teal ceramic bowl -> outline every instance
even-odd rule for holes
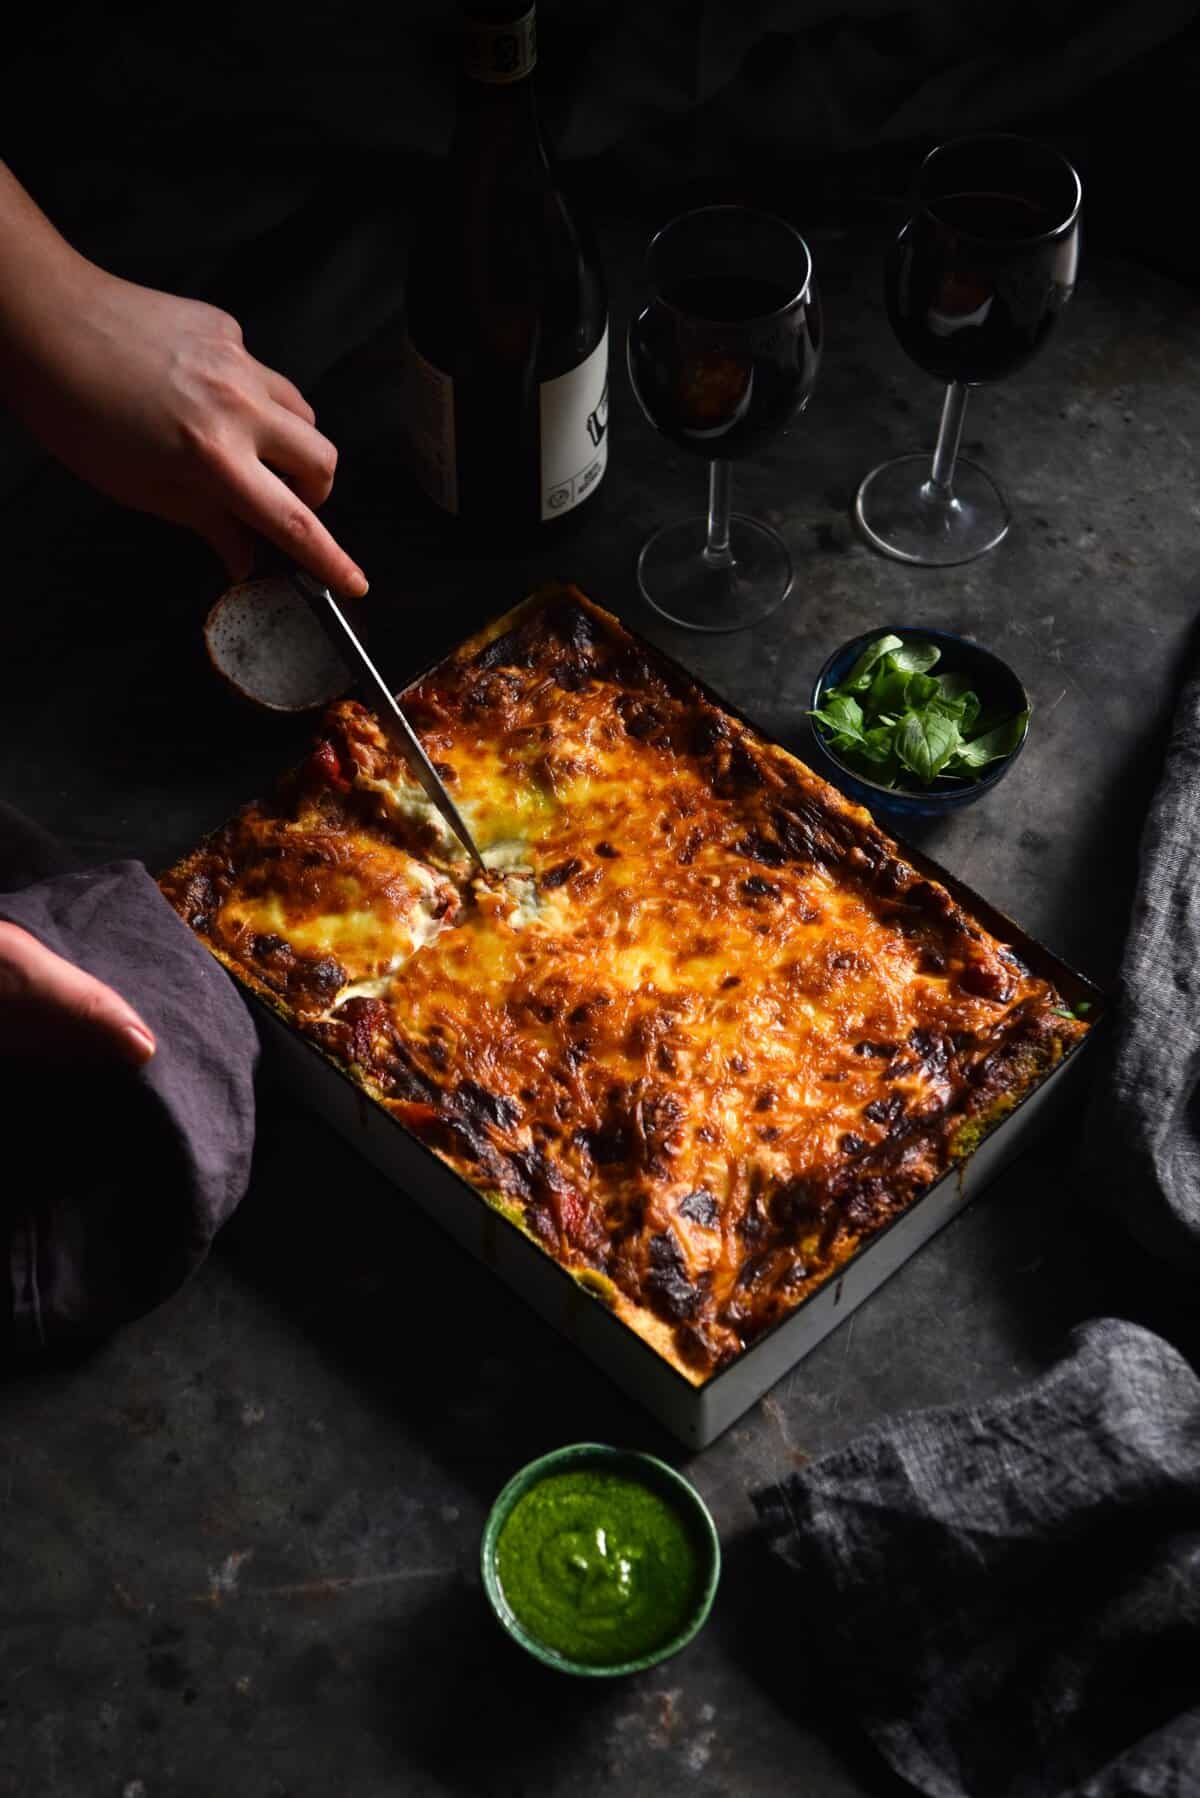
[[[484,1589],[494,1614],[507,1635],[541,1663],[558,1671],[586,1678],[609,1678],[643,1672],[680,1652],[694,1639],[708,1618],[719,1582],[721,1562],[719,1538],[711,1514],[696,1489],[669,1465],[645,1453],[585,1442],[564,1447],[527,1464],[516,1473],[499,1494],[488,1516],[481,1543],[481,1570]],[[510,1609],[498,1577],[496,1559],[499,1536],[520,1498],[550,1475],[589,1470],[621,1474],[642,1484],[669,1504],[686,1527],[698,1559],[699,1573],[695,1602],[679,1630],[648,1653],[624,1662],[600,1665],[571,1660],[530,1633]]]

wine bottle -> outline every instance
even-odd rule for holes
[[[404,432],[409,463],[422,488],[441,510],[490,535],[539,537],[590,500],[600,486],[607,463],[608,333],[606,289],[592,235],[560,191],[540,128],[534,89],[535,7],[475,6],[463,21],[463,54],[456,125],[449,155],[413,247],[408,278],[403,387]]]

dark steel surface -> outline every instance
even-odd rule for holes
[[[690,1458],[320,1125],[267,1094],[252,1191],[207,1267],[181,1294],[77,1368],[10,1379],[0,1391],[3,1623],[0,1633],[0,1793],[76,1798],[494,1795],[854,1798],[898,1789],[846,1721],[843,1694],[825,1691],[803,1601],[761,1557],[746,1493],[901,1407],[982,1397],[1045,1367],[1080,1319],[1117,1311],[1184,1338],[1167,1273],[1143,1263],[1072,1181],[1073,1119],[913,1260],[716,1445]],[[1032,735],[1012,776],[976,807],[911,835],[956,874],[1105,987],[1114,977],[1143,821],[1200,592],[1194,448],[1200,429],[1200,319],[1191,293],[1138,270],[1092,261],[1058,338],[1021,377],[972,396],[964,447],[1008,486],[1016,519],[999,552],[962,570],[912,570],[876,557],[854,540],[847,510],[861,472],[886,455],[933,443],[939,395],[891,342],[880,301],[879,232],[810,233],[829,326],[821,378],[809,412],[773,450],[736,473],[734,501],[782,530],[799,567],[794,599],[761,628],[722,640],[674,633],[640,606],[632,568],[651,527],[703,503],[703,467],[650,434],[624,383],[620,335],[642,233],[621,227],[606,236],[615,312],[611,464],[601,507],[572,543],[526,558],[448,554],[407,510],[395,446],[390,356],[376,347],[312,397],[342,455],[335,509],[373,582],[372,649],[399,680],[547,576],[572,578],[803,754],[811,678],[834,645],[882,620],[911,618],[980,637],[1015,666],[1035,699]],[[298,756],[311,726],[247,712],[207,673],[199,625],[222,577],[168,528],[120,513],[48,468],[7,500],[3,791],[90,860],[134,853],[161,867]],[[684,1657],[630,1682],[575,1686],[532,1665],[491,1625],[477,1578],[478,1536],[491,1499],[522,1460],[574,1438],[646,1446],[688,1470],[722,1531],[726,1572],[709,1627]]]

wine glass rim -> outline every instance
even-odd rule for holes
[[[1041,140],[1010,132],[980,132],[949,139],[930,150],[921,163],[915,182],[915,195],[921,211],[937,219],[937,201],[948,196],[927,197],[922,190],[925,173],[942,155],[954,150],[976,148],[986,145],[1017,145],[1037,152],[1059,167],[1067,176],[1074,189],[1074,197],[1068,210],[1058,223],[1048,229],[998,238],[955,225],[956,234],[975,243],[994,246],[998,244],[1015,245],[1050,241],[1067,233],[1077,221],[1082,202],[1082,184],[1079,174],[1065,154]]]
[[[652,235],[645,253],[645,265],[649,271],[656,247],[667,234],[677,227],[705,216],[736,215],[778,227],[796,243],[803,253],[805,271],[803,280],[785,302],[770,311],[737,320],[739,326],[762,324],[789,312],[808,298],[814,273],[812,253],[806,241],[797,229],[777,214],[762,208],[749,207],[734,203],[723,203],[692,208],[671,218]],[[655,280],[654,285],[656,300],[679,317],[710,325],[728,324],[732,321],[711,319],[678,306],[666,298]]]

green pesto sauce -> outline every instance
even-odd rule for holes
[[[671,1503],[632,1477],[593,1469],[549,1475],[522,1494],[501,1529],[495,1551],[495,1568],[505,1600],[520,1625],[542,1645],[575,1662],[598,1666],[616,1665],[655,1652],[681,1630],[695,1610],[702,1584],[701,1556],[686,1523]]]

